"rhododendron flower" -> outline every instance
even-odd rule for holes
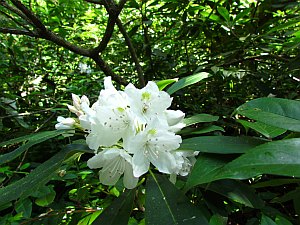
[[[100,169],[99,174],[100,182],[107,185],[115,185],[122,175],[125,188],[134,188],[137,184],[138,178],[147,172],[152,164],[161,173],[186,176],[189,172],[194,163],[194,157],[193,152],[188,152],[176,151],[179,147],[182,141],[181,136],[174,134],[182,129],[185,125],[183,121],[185,114],[179,110],[171,110],[167,109],[171,106],[172,99],[168,93],[161,91],[155,83],[150,81],[144,88],[138,89],[132,84],[127,85],[123,91],[117,90],[113,85],[110,77],[104,78],[104,89],[101,90],[97,101],[90,108],[90,102],[86,96],[80,97],[72,93],[73,106],[68,106],[69,110],[77,115],[80,125],[76,124],[76,128],[80,128],[86,132],[86,142],[90,148],[95,151],[95,156],[88,160],[88,166],[92,169]],[[71,118],[64,119],[60,118],[56,127],[58,129],[74,127],[75,120]]]

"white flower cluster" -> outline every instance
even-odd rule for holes
[[[87,163],[90,168],[100,168],[100,182],[106,185],[114,185],[120,178],[123,174],[123,182],[125,187],[130,189],[136,187],[139,177],[148,171],[151,163],[161,172],[167,174],[175,174],[185,176],[188,174],[193,163],[194,153],[175,150],[179,148],[182,141],[181,136],[174,134],[186,125],[182,122],[185,114],[179,110],[168,110],[173,99],[164,91],[159,91],[158,86],[153,82],[149,82],[143,89],[137,89],[134,85],[130,84],[126,87],[124,91],[118,91],[112,84],[110,76],[104,79],[104,85],[105,89],[101,90],[98,100],[90,107],[90,102],[86,96],[79,97],[79,96],[72,94],[73,102],[73,106],[68,105],[69,110],[77,115],[80,122],[79,126],[87,132],[86,141],[89,147],[95,151],[95,155]],[[63,129],[75,127],[76,122],[75,119],[59,117],[56,129]]]

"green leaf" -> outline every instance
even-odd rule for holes
[[[226,225],[227,223],[227,218],[217,214],[213,215],[210,219],[209,224],[212,225]]]
[[[279,225],[294,225],[292,223],[285,218],[279,215],[277,215],[275,219],[276,224]]]
[[[98,216],[102,213],[102,210],[101,210],[91,213],[88,215],[83,216],[79,214],[78,218],[74,218],[76,217],[72,216],[72,221],[73,219],[75,220],[71,222],[73,222],[72,225],[85,225],[89,224],[88,225],[92,224],[95,219],[99,217]]]
[[[41,188],[41,186],[37,191],[38,193],[31,194],[31,196],[38,197],[35,201],[35,203],[39,206],[43,206],[41,207],[47,206],[53,202],[55,198],[56,194],[56,193],[53,188],[54,187],[49,186],[45,186]]]
[[[300,177],[300,138],[276,141],[257,146],[229,163],[225,165],[211,161],[208,168],[202,168],[207,165],[202,162],[203,165],[200,164],[203,159],[199,157],[190,175],[186,185],[186,189],[199,184],[208,183],[217,180],[229,178],[232,179],[245,179],[264,174],[270,174],[296,177]]]
[[[295,20],[290,20],[287,22],[283,24],[281,24],[273,28],[266,33],[269,34],[273,32],[274,32],[288,28],[292,26],[296,26],[298,24],[299,26],[299,18]]]
[[[30,218],[31,217],[32,209],[32,203],[30,199],[28,198],[25,199],[21,201],[18,201],[15,206],[15,209],[17,213],[22,213],[22,216],[26,218]]]
[[[264,203],[260,197],[255,193],[255,189],[239,181],[233,180],[219,180],[221,181],[217,181],[210,183],[206,189],[213,191],[222,195],[230,199],[235,202],[237,202],[246,206],[259,209],[263,208],[264,204]]]
[[[223,7],[218,7],[217,10],[222,17],[227,21],[230,21],[230,17],[229,13],[227,9]]]
[[[165,89],[168,85],[178,81],[178,79],[176,78],[172,79],[169,79],[157,81],[156,83],[159,88],[159,90],[161,90]]]
[[[289,184],[295,184],[300,183],[300,179],[272,179],[272,180],[256,183],[252,185],[251,186],[255,188],[262,188],[269,187],[273,187]]]
[[[262,140],[249,137],[242,137],[220,136],[201,136],[199,137],[189,138],[183,140],[181,145],[179,149],[177,150],[188,150],[204,152],[210,153],[227,154],[240,153],[244,153],[250,149],[251,149],[257,146],[265,143],[266,142]]]
[[[209,114],[199,114],[186,118],[185,118],[183,122],[188,126],[199,123],[208,122],[213,122],[218,120],[219,118],[218,116],[214,116]]]
[[[34,169],[30,174],[23,178],[7,186],[0,189],[0,206],[6,203],[17,199],[21,197],[25,198],[30,195],[36,190],[49,181],[54,175],[55,171],[59,168],[65,157],[66,157],[70,154],[73,154],[77,152],[88,152],[93,153],[86,145],[72,144],[66,146],[66,148],[59,152],[41,165]]]
[[[277,225],[272,219],[264,215],[262,215],[261,221],[260,225]]]
[[[259,133],[260,133],[266,137],[269,138],[273,138],[278,136],[286,132],[288,130],[280,128],[268,125],[264,123],[260,122],[251,122],[243,120],[236,120],[240,123],[245,127],[248,128],[248,127],[253,129]]]
[[[221,168],[233,159],[231,157],[227,155],[207,154],[200,154],[198,157],[196,162],[191,172],[185,185],[184,190],[185,192],[196,185],[208,183],[212,181],[212,177],[216,176],[218,173],[220,168]]]
[[[181,79],[172,85],[167,91],[170,95],[181,89],[185,87],[196,83],[210,76],[210,74],[205,72],[202,72],[195,74]]]
[[[148,176],[146,187],[146,204],[145,219],[147,225],[159,225],[157,224],[171,225],[175,224],[180,225],[190,225],[199,224],[204,225],[209,223],[201,211],[188,200],[184,194],[180,191],[167,179],[164,176],[151,173],[152,176]]]
[[[271,202],[274,203],[281,203],[289,201],[296,199],[300,199],[300,189],[299,187],[294,190],[290,191],[286,193],[282,196],[274,198]]]
[[[54,131],[46,131],[32,134],[26,135],[6,141],[0,143],[0,147],[2,147],[8,145],[19,143],[23,141],[33,141],[42,137],[49,134],[50,135],[52,135],[52,133],[59,133],[61,134],[66,132],[68,130],[56,130]]]
[[[198,129],[195,131],[191,132],[191,134],[202,134],[211,132],[216,131],[220,131],[225,132],[225,131],[222,127],[213,125],[209,125],[211,126],[206,126],[200,129]]]
[[[247,117],[261,122],[272,126],[281,128],[293,131],[300,132],[300,101],[291,100],[278,98],[260,98],[248,102],[239,107],[236,111],[237,113]]]
[[[60,135],[67,132],[67,130],[56,130],[54,131],[46,131],[31,135],[28,135],[14,139],[7,141],[1,143],[0,146],[3,146],[18,143],[23,141],[28,140],[28,142],[14,150],[14,151],[1,155],[0,156],[0,165],[8,162],[14,159],[20,155],[25,151],[32,146],[52,138]]]
[[[112,204],[103,211],[100,215],[92,224],[95,225],[103,225],[101,224],[110,225],[127,225],[133,205],[133,203],[135,195],[135,189],[131,189],[133,190],[127,190],[120,196],[115,200],[114,200]]]
[[[252,10],[252,8],[247,8],[249,9],[246,9],[240,12],[234,19],[235,22],[243,18],[244,16],[249,15],[249,14]]]

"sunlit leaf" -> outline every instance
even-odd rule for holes
[[[175,83],[169,88],[168,87],[167,91],[170,95],[181,89],[185,87],[196,83],[210,76],[210,74],[206,72],[202,72],[195,74],[181,79]]]

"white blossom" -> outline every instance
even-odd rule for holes
[[[76,127],[79,127],[87,133],[86,138],[86,142],[91,149],[95,150],[96,155],[88,160],[88,166],[92,169],[100,168],[99,175],[100,182],[107,185],[115,185],[122,175],[125,188],[134,188],[137,184],[139,177],[146,173],[149,169],[151,164],[159,171],[166,174],[186,176],[189,172],[195,161],[194,153],[189,152],[177,151],[182,141],[181,136],[174,134],[182,129],[185,125],[183,121],[185,114],[179,110],[169,110],[172,100],[169,94],[160,90],[155,83],[150,81],[144,88],[138,89],[132,84],[127,85],[124,91],[120,91],[115,88],[110,77],[104,78],[104,89],[100,91],[97,101],[90,107],[89,99],[84,95],[80,98],[78,95],[72,94],[73,106],[68,105],[69,110],[77,115],[80,125],[76,123]],[[60,129],[74,128],[76,120],[71,118],[66,118],[58,117],[59,123],[55,126]]]
[[[140,89],[135,88],[132,84],[127,85],[125,89],[125,93],[129,96],[130,107],[132,111],[141,122],[148,122],[154,119],[165,111],[171,105],[172,99],[169,94],[163,91],[160,91],[155,83],[150,81],[144,88]]]
[[[178,149],[182,141],[180,136],[173,133],[165,129],[158,126],[157,120],[152,123],[153,124],[148,125],[146,129],[140,132],[134,136],[125,143],[124,148],[126,150],[133,155],[133,170],[134,176],[138,177],[142,175],[147,172],[151,162],[160,172],[170,174],[175,170],[176,166],[176,162],[174,154],[170,151]]]
[[[115,185],[122,175],[124,174],[123,179],[124,186],[129,189],[134,188],[137,184],[138,178],[133,176],[132,163],[132,157],[123,149],[111,148],[109,149],[105,149],[87,161],[87,165],[92,169],[101,168],[99,172],[99,176],[100,182],[106,185]]]

